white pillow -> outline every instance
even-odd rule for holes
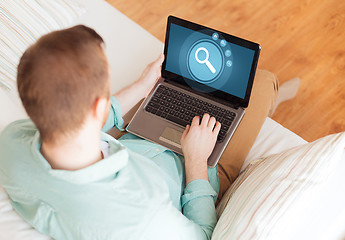
[[[47,240],[51,239],[50,237],[41,233],[36,230],[30,225],[23,220],[13,209],[8,196],[0,184],[0,229],[0,239],[9,239],[13,240],[18,239],[16,240],[22,239],[43,240]]]
[[[51,31],[61,29],[67,27],[72,23],[84,12],[83,8],[78,5],[74,2],[70,0],[1,0],[0,3],[0,59],[0,86],[8,90],[12,90],[15,86],[17,67],[20,58],[26,49],[32,44],[41,36]]]
[[[341,158],[344,151],[345,141],[345,133],[339,133],[322,138],[314,142],[293,148],[282,153],[269,156],[252,162],[238,178],[228,190],[217,207],[217,215],[220,216],[219,220],[214,231],[212,239],[239,239],[243,240],[250,239],[293,239],[290,237],[298,235],[292,231],[296,228],[296,224],[306,224],[298,221],[304,213],[304,209],[312,203],[317,201],[321,195],[323,184],[335,169]],[[329,219],[324,219],[325,223],[328,223]],[[310,215],[310,218],[315,218],[315,216]],[[317,209],[315,211],[317,217]]]

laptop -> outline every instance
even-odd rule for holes
[[[165,59],[162,65],[161,78],[148,96],[143,102],[126,128],[129,132],[163,146],[179,154],[183,154],[180,140],[186,126],[190,123],[195,115],[202,117],[206,112],[217,119],[221,124],[221,129],[214,148],[208,160],[208,166],[215,167],[244,115],[245,109],[248,105],[261,47],[256,43],[204,26],[181,19],[174,16],[168,16],[164,53]]]

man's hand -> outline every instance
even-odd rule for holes
[[[201,124],[199,116],[194,117],[190,126],[188,124],[181,138],[182,151],[183,151],[185,159],[186,179],[186,185],[192,181],[198,179],[204,179],[208,180],[207,171],[207,160],[212,152],[216,142],[218,133],[219,133],[221,126],[220,122],[216,121],[216,119],[208,114],[205,114],[202,119]]]
[[[162,53],[158,58],[158,59],[148,65],[140,77],[136,82],[144,91],[145,97],[148,95],[152,88],[156,83],[157,81],[161,76],[161,71],[162,63],[164,59],[164,55]]]

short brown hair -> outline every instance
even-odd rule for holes
[[[82,25],[79,25],[74,27],[50,33],[41,37],[37,42],[26,50],[22,57],[18,66],[17,79],[17,85],[20,97],[26,111],[38,129],[40,133],[42,141],[53,141],[58,137],[79,129],[82,125],[96,100],[100,97],[105,97],[109,98],[110,94],[109,75],[108,63],[103,50],[103,39],[92,29]]]

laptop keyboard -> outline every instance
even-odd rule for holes
[[[197,98],[168,87],[161,85],[156,89],[154,94],[145,108],[146,111],[165,119],[171,121],[184,127],[189,124],[190,124],[194,116],[198,116],[202,117],[206,112],[217,119],[221,124],[221,129],[218,135],[217,141],[222,142],[236,115],[234,112],[227,110]]]

